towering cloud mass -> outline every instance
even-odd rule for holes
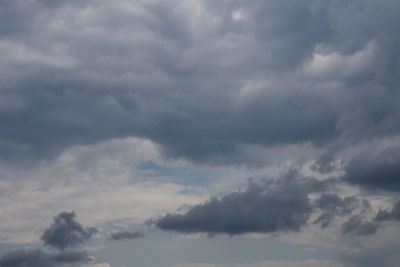
[[[62,250],[71,247],[75,247],[84,243],[90,239],[93,234],[97,233],[97,229],[94,227],[90,227],[88,228],[84,227],[75,220],[75,212],[60,212],[54,219],[54,221],[49,228],[45,230],[41,237],[42,240],[45,244]]]

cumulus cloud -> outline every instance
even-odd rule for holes
[[[44,252],[42,249],[16,249],[8,252],[1,256],[0,261],[0,267],[54,267],[68,265],[74,265],[80,263],[91,263],[95,264],[94,258],[89,256],[86,251],[78,250],[69,250],[89,240],[93,234],[97,233],[97,229],[93,227],[85,228],[77,222],[75,220],[75,212],[65,212],[65,211],[58,214],[49,228],[45,230],[41,237],[44,244],[59,250],[55,253]]]
[[[75,220],[75,212],[64,212],[66,211],[60,213],[54,218],[54,222],[42,233],[41,239],[45,244],[55,248],[63,250],[64,249],[78,246],[88,241],[98,230],[94,227],[84,227]]]
[[[268,180],[258,182],[250,181],[245,192],[235,192],[223,197],[220,199],[212,199],[205,203],[193,206],[185,214],[168,214],[160,218],[154,219],[154,224],[162,230],[169,230],[188,233],[197,232],[203,232],[211,234],[224,233],[231,235],[235,235],[254,232],[265,233],[280,231],[299,231],[301,227],[305,225],[309,217],[313,210],[313,207],[308,197],[308,193],[317,192],[323,190],[327,187],[327,183],[310,178],[300,177],[292,172],[282,178],[274,181]]]

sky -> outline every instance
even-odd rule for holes
[[[400,265],[400,84],[400,2],[396,0],[218,0],[0,0],[0,267],[301,267],[391,267]]]

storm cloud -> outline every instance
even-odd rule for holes
[[[81,245],[89,240],[98,230],[94,227],[85,227],[78,223],[75,219],[75,212],[64,212],[66,211],[60,213],[54,218],[54,222],[42,233],[41,239],[45,244],[58,249],[62,250],[68,248],[75,247]]]
[[[308,219],[313,210],[313,207],[308,197],[308,193],[317,192],[326,188],[327,184],[310,178],[299,177],[293,173],[289,173],[287,176],[275,181],[266,180],[258,183],[253,181],[249,182],[247,190],[243,192],[235,192],[225,196],[220,199],[212,199],[205,203],[193,206],[185,214],[168,214],[154,220],[154,224],[159,228],[163,230],[169,230],[187,233],[200,232],[212,234],[223,233],[231,235],[235,235],[254,232],[263,233],[267,233],[279,231],[299,231],[302,226],[306,225]]]
[[[82,204],[78,209],[100,225],[131,216],[132,223],[159,214],[164,215],[150,220],[158,229],[183,233],[227,234],[231,236],[249,233],[285,233],[305,230],[322,231],[329,237],[335,229],[342,234],[334,237],[334,247],[348,247],[355,251],[354,243],[374,233],[384,240],[400,217],[400,205],[396,198],[400,190],[400,34],[400,1],[396,0],[256,0],[252,1],[238,0],[113,0],[10,0],[0,2],[0,190],[3,199],[8,199],[0,211],[7,220],[0,225],[0,240],[16,242],[34,240],[32,217],[44,229],[41,215]],[[84,226],[77,222],[75,212],[61,212],[40,237],[46,247],[42,250],[16,250],[4,255],[0,264],[55,266],[85,261],[86,254],[79,250],[97,234],[97,228]],[[300,170],[276,179],[250,180],[246,190],[226,194],[246,177],[274,177],[290,169]],[[143,233],[119,231],[107,236],[115,241],[141,238]],[[186,200],[193,205],[184,212],[167,213]],[[220,197],[204,202],[207,188]],[[393,260],[381,259],[388,266],[398,266],[397,255]],[[378,257],[373,261],[359,261],[383,267]],[[369,201],[372,208],[365,213],[362,206]],[[383,210],[391,203],[395,203],[392,209]],[[330,190],[331,183],[341,184]],[[338,244],[351,239],[352,244]]]
[[[3,127],[0,136],[0,157],[9,162],[50,159],[73,145],[91,144],[114,138],[133,136],[147,138],[158,144],[161,152],[167,156],[214,164],[229,164],[249,161],[243,150],[254,145],[266,148],[278,145],[304,144],[309,143],[318,146],[334,143],[342,146],[349,142],[359,142],[375,136],[383,137],[399,133],[398,73],[400,55],[397,48],[399,39],[395,25],[399,23],[399,17],[393,11],[400,7],[396,1],[380,1],[378,9],[376,1],[346,1],[324,2],[311,0],[270,2],[238,0],[220,3],[213,1],[145,1],[98,1],[51,1],[35,1],[1,4],[0,46],[2,71],[0,77],[0,123]],[[91,12],[91,19],[86,19],[87,12]]]
[[[343,179],[347,182],[354,185],[358,185],[367,189],[393,191],[400,191],[400,147],[392,147],[394,148],[389,148],[379,153],[363,153],[356,156],[351,160],[345,168],[346,173]]]

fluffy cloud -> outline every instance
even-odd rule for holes
[[[49,228],[45,230],[40,239],[47,245],[54,247],[58,249],[64,249],[77,246],[82,244],[88,241],[98,230],[94,227],[84,227],[75,220],[75,212],[60,212],[54,219],[54,221]]]
[[[399,81],[397,73],[399,58],[396,24],[400,21],[392,11],[399,7],[395,1],[351,1],[322,2],[313,0],[285,1],[280,3],[238,0],[221,3],[210,1],[116,1],[112,3],[105,1],[38,1],[2,3],[3,21],[0,31],[1,72],[0,83],[0,123],[5,127],[0,136],[1,158],[9,162],[28,160],[48,159],[74,145],[95,143],[114,138],[130,136],[144,137],[158,144],[161,152],[170,157],[182,157],[199,162],[217,164],[241,163],[249,161],[242,149],[253,146],[267,147],[308,143],[319,146],[332,143],[342,146],[348,142],[358,142],[377,136],[397,135],[399,131],[399,109],[397,88]]]
[[[232,235],[255,232],[266,233],[280,231],[299,231],[301,227],[306,224],[313,209],[313,207],[308,196],[311,193],[320,191],[326,189],[328,183],[318,181],[314,179],[298,177],[297,173],[291,172],[284,177],[275,181],[250,182],[246,191],[232,193],[219,199],[212,199],[205,203],[193,206],[184,214],[168,214],[154,220],[155,225],[161,229],[166,230],[170,230],[188,233],[195,232],[205,232],[210,234],[225,233]]]

